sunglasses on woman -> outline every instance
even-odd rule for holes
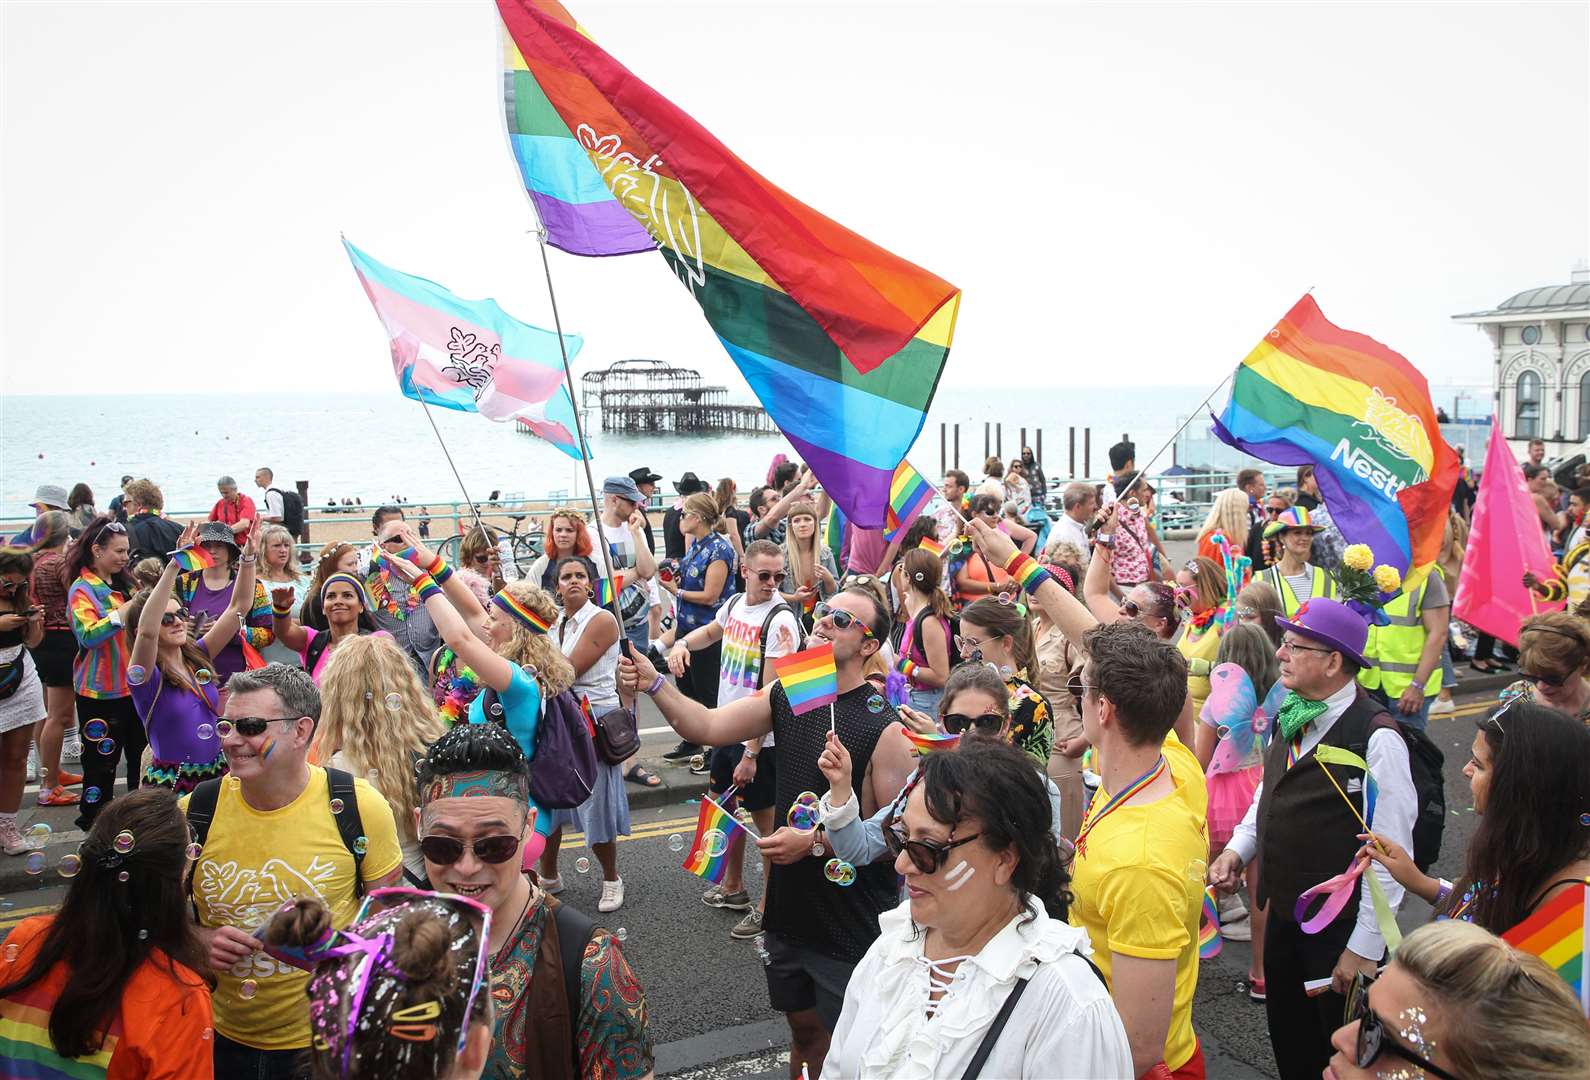
[[[161,626],[169,626],[186,621],[189,616],[186,611],[180,610],[176,612],[163,612],[160,618],[160,622]]]
[[[883,830],[884,839],[889,852],[896,857],[904,850],[915,867],[924,874],[935,874],[944,867],[950,851],[979,838],[981,833],[943,843],[933,841],[908,839],[900,823],[892,821]]]
[[[1443,1070],[1401,1043],[1389,1033],[1383,1022],[1368,1006],[1368,993],[1359,996],[1348,1022],[1356,1019],[1359,1023],[1355,1054],[1356,1066],[1361,1069],[1369,1069],[1377,1059],[1387,1052],[1397,1055],[1439,1080],[1459,1080],[1452,1074]]]
[[[1005,717],[997,713],[991,713],[975,716],[956,713],[948,713],[942,716],[943,725],[950,734],[963,734],[969,729],[974,729],[978,735],[996,735],[1004,725]]]
[[[1551,676],[1526,672],[1520,669],[1518,673],[1521,680],[1537,687],[1543,686],[1552,689],[1561,688],[1571,676]]]
[[[257,737],[264,734],[271,722],[294,722],[304,717],[298,716],[276,718],[244,717],[232,719],[220,719],[215,726],[216,734],[222,738],[229,737],[234,731],[241,736],[249,738]]]
[[[508,833],[479,838],[468,843],[475,857],[481,862],[494,865],[503,863],[514,857],[519,848],[519,838]],[[466,841],[443,835],[430,835],[420,839],[419,844],[423,857],[429,862],[439,865],[453,865],[463,857]]]
[[[868,639],[874,636],[872,630],[855,615],[845,610],[832,607],[824,603],[818,603],[814,610],[816,620],[829,619],[836,628],[842,631],[850,628],[853,624],[859,627]]]

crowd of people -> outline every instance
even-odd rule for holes
[[[206,522],[174,522],[155,483],[132,476],[102,514],[88,493],[40,487],[35,522],[0,551],[0,845],[9,856],[31,850],[17,820],[25,784],[37,774],[40,805],[76,805],[85,837],[60,911],[21,922],[5,940],[0,972],[0,1061],[26,1062],[17,1076],[309,1077],[645,1077],[655,1068],[646,993],[617,936],[560,900],[564,834],[577,829],[601,867],[601,914],[641,901],[622,877],[617,840],[631,832],[629,788],[659,783],[638,761],[637,699],[649,699],[679,738],[666,759],[706,776],[711,797],[741,822],[701,902],[739,915],[723,948],[755,948],[790,1037],[790,1077],[1204,1077],[1207,1070],[1193,1015],[1201,935],[1253,941],[1247,994],[1263,1011],[1280,1076],[1590,1076],[1590,1027],[1558,973],[1498,937],[1590,877],[1590,614],[1577,607],[1524,620],[1515,653],[1475,652],[1475,668],[1516,663],[1519,680],[1478,724],[1466,772],[1479,822],[1456,883],[1429,876],[1446,816],[1429,716],[1449,711],[1458,648],[1449,615],[1469,507],[1455,499],[1448,545],[1429,576],[1399,585],[1368,620],[1345,571],[1368,572],[1367,550],[1333,524],[1308,467],[1278,491],[1255,469],[1215,495],[1191,560],[1173,561],[1154,526],[1154,491],[1127,441],[1111,448],[1108,483],[1052,485],[1031,453],[986,463],[981,481],[950,469],[931,508],[896,534],[846,523],[806,467],[779,457],[751,491],[685,473],[653,522],[661,475],[643,467],[604,480],[597,516],[559,508],[542,523],[545,551],[522,579],[504,580],[496,535],[477,526],[451,566],[395,501],[373,510],[368,543],[328,542],[306,568],[294,554],[304,506],[259,470],[257,502],[224,475]],[[1590,589],[1582,489],[1561,502],[1524,466],[1563,561],[1554,587]],[[815,647],[833,658],[832,703],[813,709],[777,677],[776,662]],[[1410,892],[1431,902],[1437,918],[1394,945],[1383,917]]]

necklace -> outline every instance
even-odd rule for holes
[[[1086,854],[1085,845],[1086,838],[1093,828],[1135,795],[1153,783],[1169,767],[1166,760],[1161,754],[1152,768],[1129,783],[1119,792],[1110,798],[1096,816],[1090,813],[1085,818],[1080,828],[1075,844],[1076,851],[1079,856]]]
[[[498,967],[506,954],[511,948],[517,937],[519,929],[525,918],[535,894],[533,887],[527,892],[527,896],[520,914],[516,919],[503,943],[493,955],[489,966],[493,969]]]
[[[469,705],[480,692],[478,676],[466,665],[458,663],[456,655],[450,647],[445,646],[439,659],[437,687],[444,694],[438,704],[438,712],[450,726],[463,718]]]

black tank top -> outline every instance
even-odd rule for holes
[[[879,934],[878,915],[899,903],[898,881],[891,859],[856,868],[856,882],[846,888],[827,881],[823,868],[833,854],[829,849],[820,857],[809,856],[791,865],[772,865],[763,927],[814,951],[853,964],[859,961]],[[781,685],[775,684],[770,696],[777,750],[775,828],[785,825],[790,807],[801,792],[825,793],[828,785],[817,766],[829,729],[829,709],[820,707],[800,716],[793,714]],[[839,697],[834,707],[836,731],[852,758],[853,782],[859,792],[879,736],[899,717],[870,683],[866,682]]]

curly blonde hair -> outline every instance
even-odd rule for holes
[[[550,636],[529,629],[515,620],[512,638],[495,651],[505,659],[518,666],[532,665],[545,694],[555,695],[572,687],[576,677],[573,667]],[[503,590],[550,625],[557,623],[560,611],[548,593],[525,580],[507,583]]]
[[[414,821],[417,797],[413,762],[445,729],[433,700],[400,647],[386,636],[362,635],[343,639],[333,653],[320,682],[321,717],[311,758],[324,764],[338,750],[355,776],[364,776],[389,802],[402,835],[409,841],[416,841]],[[393,710],[388,701],[395,695],[398,707]]]

